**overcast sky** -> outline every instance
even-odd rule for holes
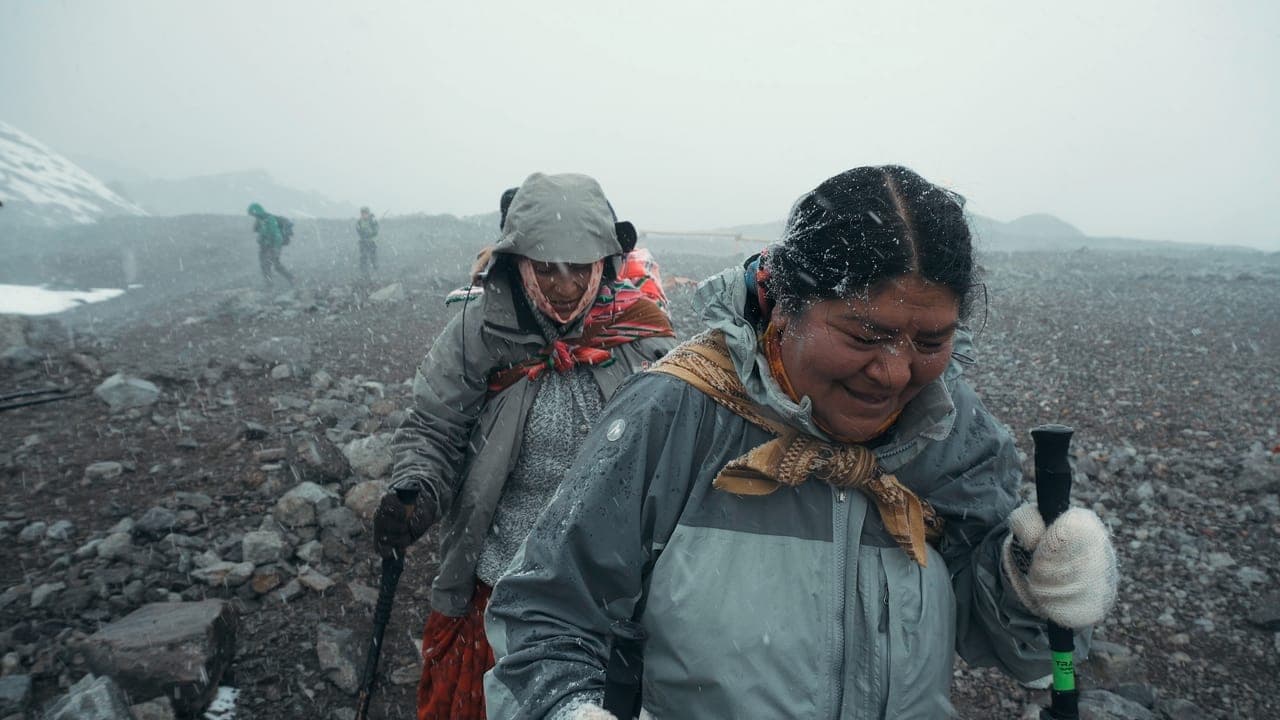
[[[499,193],[533,171],[584,172],[598,177],[621,214],[648,229],[692,229],[779,220],[798,195],[848,166],[902,163],[969,196],[972,209],[1002,220],[1048,211],[1093,234],[1280,247],[1280,79],[1280,3],[1173,1],[973,2],[600,2],[244,2],[0,1],[0,117],[66,154],[96,156],[164,178],[264,168],[283,182],[378,210],[476,213],[494,210]]]

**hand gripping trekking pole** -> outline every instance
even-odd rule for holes
[[[1037,507],[1047,529],[1069,506],[1072,477],[1068,454],[1073,429],[1065,425],[1049,424],[1032,429]],[[1053,663],[1053,679],[1050,707],[1041,711],[1040,720],[1078,720],[1078,690],[1075,683],[1073,631],[1049,621],[1047,631]]]
[[[384,633],[390,618],[394,597],[404,565],[403,549],[398,549],[392,556],[383,558],[380,587],[374,616],[372,636],[361,679],[356,716],[357,720],[367,720]],[[402,505],[406,507],[406,516],[413,514],[418,492],[418,488],[396,488],[395,492]]]

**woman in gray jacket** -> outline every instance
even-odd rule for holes
[[[424,668],[418,694],[418,718],[483,719],[482,675],[494,661],[484,637],[482,616],[490,591],[563,478],[571,460],[608,399],[627,377],[663,356],[675,343],[660,288],[650,276],[618,277],[622,256],[634,246],[635,234],[629,223],[618,223],[598,183],[585,175],[533,175],[504,204],[503,235],[490,254],[481,294],[472,293],[427,353],[414,380],[414,408],[393,439],[397,457],[392,488],[417,488],[418,499],[410,511],[389,491],[375,514],[375,541],[383,556],[403,549],[443,518],[441,566],[432,586],[432,612],[424,631]]]
[[[632,620],[644,629],[642,706],[654,718],[938,718],[952,715],[949,688],[955,651],[975,665],[998,665],[1025,682],[1051,673],[1043,617],[1077,629],[1098,622],[1112,606],[1116,586],[1115,555],[1105,530],[1093,512],[1073,508],[1046,530],[1033,506],[1018,507],[1019,463],[1011,435],[986,409],[961,374],[972,360],[962,326],[976,285],[971,239],[959,198],[903,167],[860,167],[831,178],[796,202],[781,242],[747,264],[706,280],[699,290],[709,331],[685,343],[618,393],[583,446],[563,486],[492,596],[486,623],[498,663],[485,679],[490,718],[608,718],[600,707],[614,624]]]

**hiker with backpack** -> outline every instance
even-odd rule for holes
[[[261,204],[254,202],[248,208],[248,214],[255,218],[253,229],[257,236],[260,266],[266,287],[270,288],[273,283],[272,274],[273,270],[287,280],[292,287],[295,279],[284,267],[281,262],[281,248],[288,244],[293,232],[293,222],[287,218],[267,213]]]
[[[961,198],[903,167],[858,167],[830,178],[795,203],[779,244],[699,285],[698,298],[708,330],[678,347],[615,394],[511,566],[492,592],[486,623],[498,664],[485,678],[489,718],[630,719],[644,711],[656,718],[941,718],[955,715],[949,696],[956,651],[972,666],[998,666],[1025,683],[1052,673],[1045,618],[1072,629],[1100,623],[1115,601],[1118,579],[1115,552],[1106,529],[1093,511],[1074,507],[1046,526],[1034,504],[1020,504],[1021,469],[1013,438],[962,376],[975,359],[963,322],[982,293]]]
[[[356,229],[358,237],[360,269],[363,277],[368,278],[373,270],[377,270],[377,251],[376,238],[379,232],[379,222],[371,212],[369,207],[365,206],[360,208],[360,217],[356,225]]]
[[[464,294],[459,309],[430,348],[417,371],[413,387],[414,405],[392,441],[397,456],[392,485],[374,515],[374,536],[380,555],[399,553],[436,523],[441,522],[441,562],[431,590],[431,613],[423,633],[423,670],[417,697],[418,719],[480,720],[485,717],[482,678],[493,662],[482,620],[491,587],[503,573],[538,515],[556,491],[572,457],[608,400],[627,378],[663,356],[676,342],[659,287],[645,278],[619,278],[622,257],[635,246],[636,232],[629,222],[617,222],[599,184],[587,175],[532,175],[503,204],[502,237],[482,256],[471,283],[484,291]],[[407,508],[393,490],[417,488],[416,502]]]

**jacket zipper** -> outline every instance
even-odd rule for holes
[[[832,707],[831,720],[839,720],[841,716],[844,689],[845,661],[845,614],[847,602],[846,584],[847,566],[847,541],[849,510],[844,489],[838,489],[836,493],[836,502],[833,508],[833,542],[835,569],[833,576],[836,587],[835,591],[833,681],[831,695]]]

